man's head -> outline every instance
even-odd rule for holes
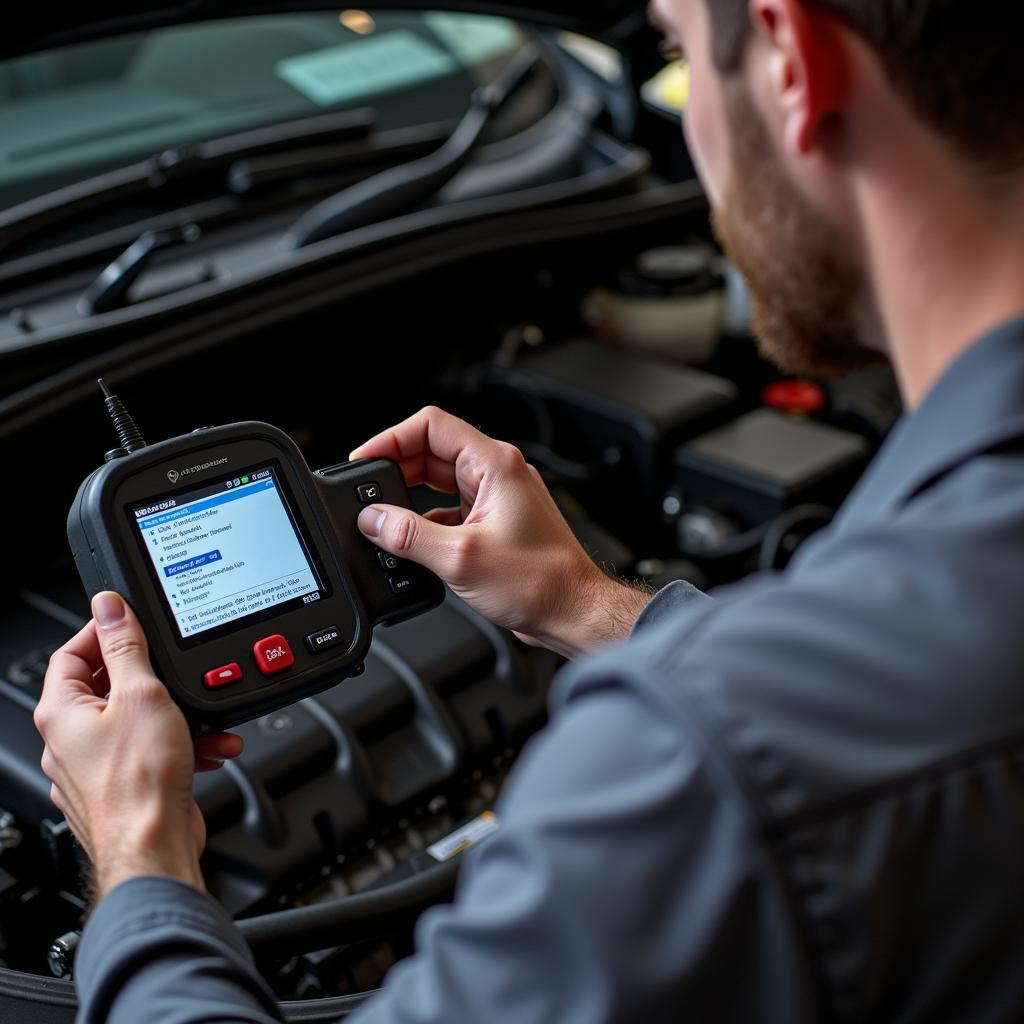
[[[752,287],[755,327],[765,354],[792,372],[837,373],[874,362],[885,347],[870,234],[877,234],[865,200],[867,181],[906,190],[907,162],[914,163],[923,189],[940,163],[954,167],[982,193],[997,194],[1002,180],[1019,178],[1024,162],[1024,75],[1017,74],[1015,52],[1024,36],[1024,4],[1003,5],[983,16],[964,0],[652,0],[652,15],[672,42],[684,46],[691,69],[691,101],[684,121],[690,146],[712,202],[716,232]],[[887,158],[897,164],[894,174],[885,166]]]
[[[902,93],[914,110],[983,175],[1018,170],[1024,163],[1024,77],[1019,66],[1021,46],[1024,42],[1024,6],[1012,2],[982,9],[968,0],[801,0],[805,9],[832,17],[858,34],[877,55],[894,86]],[[736,71],[740,66],[747,39],[753,30],[750,0],[703,0],[711,14],[713,57],[721,71]]]

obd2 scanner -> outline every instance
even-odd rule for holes
[[[100,382],[120,443],[80,486],[68,518],[68,536],[76,565],[89,597],[103,590],[116,590],[130,603],[145,630],[154,667],[197,735],[220,731],[319,692],[361,671],[375,625],[396,623],[434,607],[444,599],[443,584],[431,572],[378,550],[361,535],[355,523],[362,506],[376,502],[410,506],[409,496],[397,465],[387,460],[360,460],[312,472],[290,437],[271,425],[254,421],[204,429],[148,446],[118,398]]]

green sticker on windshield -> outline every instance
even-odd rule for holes
[[[431,12],[424,15],[423,20],[467,67],[483,62],[517,47],[521,40],[519,31],[513,22],[503,18],[479,15],[441,12]]]
[[[459,66],[456,59],[409,30],[402,29],[282,60],[275,66],[277,75],[312,101],[322,106],[330,106],[353,99],[379,94],[451,73]]]

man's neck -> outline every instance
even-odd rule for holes
[[[895,147],[905,152],[885,158],[874,179],[877,184],[862,192],[867,258],[873,270],[873,289],[889,348],[907,407],[914,410],[959,356],[992,329],[1024,312],[1024,248],[1021,244],[1021,229],[1024,224],[1024,188],[1002,208],[976,191],[944,151],[919,152],[910,160],[904,147]]]

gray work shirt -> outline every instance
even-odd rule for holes
[[[553,722],[528,746],[500,800],[501,830],[467,854],[455,904],[426,912],[417,928],[417,954],[392,970],[384,991],[353,1017],[362,1024],[602,1022],[1024,1021],[1024,361],[1024,318],[979,341],[957,362],[913,416],[904,419],[832,527],[807,543],[786,575],[755,578],[707,598],[681,583],[667,588],[649,605],[629,643],[570,666],[555,685]],[[85,931],[76,968],[83,1024],[181,1024],[278,1021],[278,1012],[231,921],[209,897],[172,881],[150,878],[125,883],[102,901]]]

